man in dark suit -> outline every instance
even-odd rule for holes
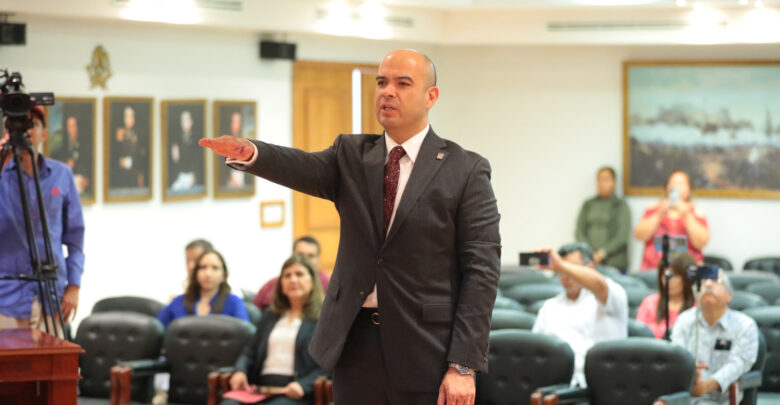
[[[436,135],[428,123],[428,112],[439,96],[434,65],[425,55],[406,49],[387,54],[378,70],[375,106],[378,120],[385,129],[385,135],[339,135],[329,149],[313,153],[227,136],[199,141],[227,159],[231,165],[296,190],[333,201],[340,214],[341,234],[337,259],[310,352],[323,368],[334,371],[334,393],[337,404],[473,404],[475,392],[473,373],[487,371],[489,324],[498,281],[500,261],[499,214],[490,182],[490,167],[486,159]]]

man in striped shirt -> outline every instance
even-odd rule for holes
[[[693,398],[690,404],[729,404],[728,387],[743,374],[750,370],[757,358],[759,338],[758,329],[754,320],[741,312],[729,309],[728,305],[732,299],[733,289],[725,273],[719,271],[718,280],[702,280],[701,291],[698,295],[699,307],[691,308],[680,314],[672,330],[672,342],[686,348],[695,357],[697,364],[696,380],[692,390]],[[742,396],[740,391],[738,403]]]

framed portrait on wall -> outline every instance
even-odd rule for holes
[[[250,139],[256,139],[256,101],[214,101],[214,136],[229,135],[238,136]],[[225,158],[214,154],[214,197],[219,198],[231,198],[252,196],[255,192],[255,180],[253,175],[232,169],[225,165]]]
[[[57,97],[55,104],[47,107],[48,136],[44,145],[44,154],[53,159],[63,162],[72,170],[76,187],[83,205],[93,204],[96,199],[96,133],[96,98]]]
[[[201,198],[206,196],[206,149],[199,146],[198,141],[205,136],[206,100],[166,100],[161,103],[162,126],[162,137],[163,197],[163,201],[172,201]]]
[[[152,193],[152,177],[153,117],[152,110],[153,98],[113,97],[104,98],[104,201],[109,202],[132,201],[142,201],[151,199]]]
[[[624,191],[634,195],[660,194],[671,171],[682,170],[689,174],[695,195],[709,197],[780,198],[780,89],[780,61],[730,61],[660,62],[630,61],[624,64]]]

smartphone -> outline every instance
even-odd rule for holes
[[[681,197],[680,192],[677,188],[672,188],[669,192],[669,197],[670,205],[674,205],[677,201],[679,201]]]
[[[669,236],[669,253],[684,253],[688,251],[687,244],[687,236]],[[662,252],[663,248],[663,235],[659,235],[654,237],[654,248],[656,252]]]
[[[539,266],[537,265],[545,266],[549,265],[550,260],[548,254],[544,252],[525,252],[525,253],[519,253],[520,263],[521,266]]]
[[[691,265],[687,270],[688,278],[694,281],[699,280],[704,280],[709,279],[714,280],[718,280],[718,275],[719,269],[717,266],[709,265],[705,265],[701,266]]]

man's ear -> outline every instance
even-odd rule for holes
[[[433,87],[428,88],[426,92],[426,107],[427,109],[431,109],[433,107],[437,100],[439,96],[439,88],[435,86],[431,86]]]

